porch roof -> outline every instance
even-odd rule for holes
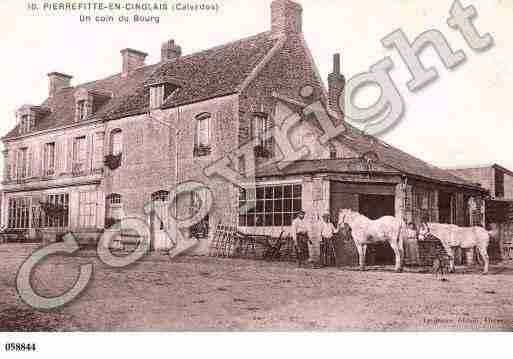
[[[274,163],[270,165],[257,168],[256,173],[256,177],[266,177],[292,175],[302,174],[327,173],[376,173],[388,175],[397,175],[402,174],[398,170],[378,162],[368,162],[360,158],[340,158],[336,159],[323,159],[303,160]],[[278,163],[282,165],[280,169]]]

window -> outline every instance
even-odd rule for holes
[[[112,193],[106,197],[106,219],[110,219],[115,220],[121,219],[123,216],[122,196],[120,194],[116,193]],[[106,220],[107,224],[108,220]]]
[[[195,141],[194,156],[204,156],[210,154],[210,120],[211,118],[209,113],[204,113],[196,116],[196,126]]]
[[[284,185],[262,186],[257,186],[255,191],[241,189],[239,195],[239,209],[246,212],[239,213],[239,226],[290,226],[295,215],[302,207],[302,186],[299,184],[286,184]]]
[[[160,190],[153,193],[152,192],[151,198],[152,202],[163,202],[159,204],[154,204],[154,209],[158,214],[156,220],[157,220],[161,223],[157,226],[161,229],[159,230],[164,230],[164,224],[165,218],[167,218],[166,214],[167,212],[167,204],[163,203],[169,201],[169,195],[170,195],[169,191],[164,190]]]
[[[18,197],[16,198],[10,198],[8,206],[8,228],[30,228],[30,223],[29,219],[30,197]]]
[[[111,154],[114,155],[118,155],[122,153],[122,132],[120,129],[116,129],[111,132]]]
[[[31,127],[31,120],[29,115],[23,115],[21,116],[20,125],[20,133],[26,133],[30,131]]]
[[[205,116],[198,117],[197,120],[197,144],[200,146],[208,146],[209,144],[209,121],[210,117],[207,115],[203,115]]]
[[[189,233],[190,237],[193,237],[199,239],[208,237],[209,229],[209,216],[208,214],[196,223],[189,228]],[[190,200],[191,206],[190,204],[191,211],[190,215],[193,216],[201,209],[201,198],[198,193],[190,191]]]
[[[336,149],[334,145],[330,143],[328,146],[329,152],[329,158],[332,159],[336,159],[337,157],[337,153]]]
[[[169,201],[169,191],[162,190],[158,190],[160,191],[154,192],[151,196],[151,200],[154,201],[166,202]]]
[[[164,91],[165,89],[163,84],[159,85],[158,85],[150,87],[150,108],[152,109],[161,107],[163,103],[164,99]]]
[[[495,169],[494,171],[495,181],[495,197],[504,197],[505,193],[504,192],[504,172],[498,171],[500,170]]]
[[[78,121],[83,120],[86,118],[87,114],[87,101],[85,100],[81,100],[77,102],[77,119]]]
[[[256,157],[263,157],[265,158],[272,157],[272,152],[273,148],[272,141],[272,137],[266,138],[266,133],[272,126],[272,122],[270,118],[264,113],[259,112],[254,114],[252,119],[251,128],[252,138],[258,140],[259,144],[255,149],[255,153]]]
[[[436,213],[437,209],[435,206],[436,196],[436,192],[433,190],[422,188],[417,187],[413,189],[413,206],[414,218],[419,222],[436,222]]]
[[[28,148],[20,148],[17,153],[17,178],[19,179],[23,179],[27,177],[28,177],[29,169],[28,152]]]
[[[79,195],[79,227],[95,227],[97,223],[97,210],[98,196],[98,192],[94,191],[87,192],[81,192]]]
[[[51,194],[46,196],[46,199],[42,205],[43,207],[48,208],[41,212],[41,218],[40,222],[42,227],[48,228],[53,227],[67,227],[69,223],[69,194],[65,193],[59,194]]]
[[[104,164],[104,134],[103,132],[99,132],[95,134],[93,142],[93,168],[96,169],[102,169]]]
[[[112,193],[107,197],[109,205],[110,204],[121,204],[121,195],[116,193]]]
[[[83,137],[78,137],[74,139],[73,148],[73,173],[78,174],[84,172],[86,167],[86,136],[81,136]]]
[[[43,167],[44,175],[46,176],[53,175],[55,170],[55,143],[53,142],[51,143],[47,143],[44,145],[43,162]]]

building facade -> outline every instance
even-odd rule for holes
[[[333,60],[333,71],[328,76],[326,89],[303,35],[301,6],[289,0],[274,0],[271,5],[270,31],[189,55],[182,55],[180,47],[171,39],[162,45],[160,63],[145,65],[146,53],[132,49],[122,50],[122,71],[108,78],[71,87],[71,75],[49,73],[49,97],[40,105],[25,105],[17,111],[18,125],[3,138],[5,159],[2,221],[8,228],[27,228],[32,236],[50,236],[69,230],[79,234],[94,236],[124,216],[136,215],[147,220],[155,249],[166,246],[162,239],[171,227],[172,207],[179,216],[188,216],[197,206],[198,197],[194,193],[171,199],[172,188],[186,181],[202,182],[210,188],[214,199],[213,207],[201,222],[188,229],[188,235],[202,238],[195,253],[207,253],[210,236],[218,222],[234,225],[247,232],[279,232],[287,229],[298,209],[305,209],[313,227],[323,211],[335,214],[342,208],[352,208],[374,218],[384,215],[396,215],[409,222],[434,221],[470,225],[468,203],[475,203],[479,222],[484,218],[483,198],[488,193],[482,187],[426,163],[344,123],[343,113],[337,104],[345,85],[338,53]],[[290,161],[275,138],[265,135],[274,128],[282,128],[293,114],[301,118],[286,132],[293,148],[307,148],[305,154],[296,161]],[[346,131],[322,143],[323,127],[307,109],[309,104],[321,103],[333,125],[345,125]],[[226,160],[240,176],[237,184],[212,172],[212,165]],[[254,146],[254,160],[241,159],[240,147]],[[249,190],[245,185],[250,162],[255,164],[255,176]],[[166,209],[162,211],[144,210],[149,202]]]
[[[491,249],[492,255],[497,258],[513,258],[513,171],[510,170],[497,164],[491,164],[489,165],[452,169],[453,173],[474,183],[478,183],[490,191],[490,196],[486,201],[486,225],[489,226],[495,224],[499,226],[499,238],[492,242],[493,245]]]

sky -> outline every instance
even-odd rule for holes
[[[406,104],[406,111],[399,125],[381,137],[386,141],[437,166],[458,167],[496,163],[513,170],[512,142],[513,122],[509,106],[513,92],[513,42],[511,38],[513,27],[513,0],[461,0],[463,6],[475,5],[478,13],[474,23],[480,34],[490,33],[494,39],[494,46],[479,54],[470,49],[461,35],[446,24],[452,0],[389,0],[385,1],[365,0],[298,0],[303,8],[303,33],[324,80],[332,68],[332,54],[339,51],[342,56],[342,71],[348,79],[358,73],[368,71],[370,66],[389,55],[395,64],[391,75]],[[2,81],[0,101],[0,134],[4,135],[16,124],[15,111],[24,104],[40,104],[48,94],[48,72],[57,71],[73,75],[72,86],[121,72],[121,49],[129,47],[149,53],[147,64],[159,62],[161,43],[172,38],[182,47],[184,55],[268,30],[270,26],[270,1],[228,0],[207,0],[202,3],[219,5],[219,11],[155,12],[160,18],[159,23],[131,24],[80,23],[79,12],[35,12],[27,10],[27,1],[3,0],[0,4],[0,41],[2,52],[0,59],[0,77]],[[380,43],[382,38],[400,27],[411,41],[424,31],[436,29],[444,33],[453,50],[463,50],[468,60],[455,70],[447,70],[432,49],[427,48],[420,57],[426,66],[436,66],[440,78],[418,92],[412,93],[405,87],[410,75],[396,50],[384,48]],[[356,100],[359,105],[373,104],[380,92],[370,88],[361,92]],[[113,15],[133,15],[141,12],[126,12]],[[33,0],[41,8],[44,1]],[[197,5],[203,1],[189,1]]]

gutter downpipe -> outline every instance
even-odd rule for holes
[[[178,137],[180,133],[178,129],[178,125],[180,122],[180,106],[178,106],[177,111],[176,122],[174,127],[175,141],[175,174],[174,187],[176,191],[179,182],[178,179],[179,156],[178,155]],[[175,214],[174,223],[175,221],[174,235],[175,245],[177,245],[178,233],[178,199],[174,197],[175,205]]]

